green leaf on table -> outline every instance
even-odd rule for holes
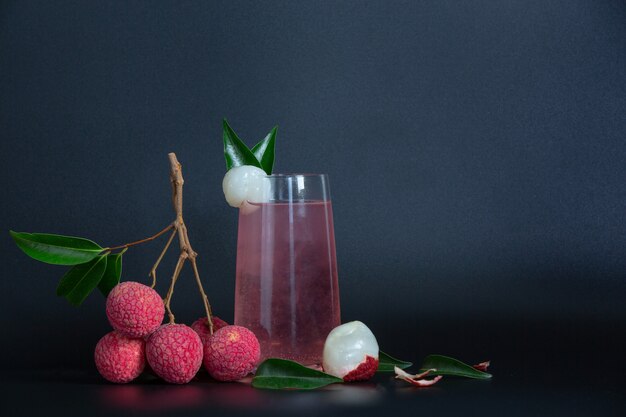
[[[276,125],[265,138],[258,143],[252,148],[252,152],[257,159],[260,163],[262,168],[267,174],[267,175],[271,175],[273,167],[274,162],[275,150],[275,140],[277,133],[278,128]]]
[[[116,253],[107,255],[107,261],[106,268],[100,281],[98,285],[98,288],[105,297],[108,296],[109,292],[119,283],[121,275],[122,267],[122,253]]]
[[[395,358],[379,350],[379,363],[378,367],[377,372],[394,372],[394,367],[398,366],[397,367],[401,369],[405,369],[413,365],[412,362],[403,361]]]
[[[85,299],[95,288],[100,283],[107,266],[107,256],[98,256],[89,262],[73,266],[63,277],[58,284],[56,292],[58,296],[63,296],[72,304],[76,306],[80,305]]]
[[[11,236],[19,248],[30,257],[39,261],[51,264],[62,265],[76,265],[91,261],[104,250],[99,245],[90,240],[82,238],[51,234],[37,233],[23,233],[10,231]]]
[[[257,369],[256,374],[252,382],[253,387],[267,389],[300,389],[305,390],[319,388],[334,383],[342,383],[342,379],[304,366],[296,362],[282,359],[270,358],[261,363]]]
[[[436,369],[429,374],[433,376],[440,375],[447,375],[456,376],[479,379],[488,379],[492,377],[492,375],[486,372],[481,371],[456,359],[446,356],[433,354],[426,357],[420,368],[421,372],[430,369]]]
[[[250,165],[262,168],[260,163],[252,152],[239,138],[228,123],[225,118],[223,121],[223,131],[224,153],[226,162],[227,170],[229,170],[233,167],[244,165]]]

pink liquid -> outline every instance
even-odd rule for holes
[[[235,313],[235,324],[246,327],[255,333],[260,342],[262,359],[276,357],[293,360],[306,364],[321,363],[324,342],[329,332],[341,323],[332,210],[330,201],[309,201],[296,203],[273,203],[253,204],[253,210],[240,210],[237,255]]]

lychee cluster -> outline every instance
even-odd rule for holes
[[[162,324],[165,312],[163,300],[155,290],[145,285],[135,282],[123,282],[114,287],[107,297],[106,306],[106,314],[114,330],[101,338],[96,347],[94,355],[96,366],[101,375],[109,381],[117,383],[127,383],[138,377],[142,372],[147,362],[156,375],[169,383],[182,384],[189,382],[196,374],[203,363],[210,375],[221,381],[230,381],[243,378],[257,367],[260,356],[260,348],[258,340],[252,332],[242,326],[232,326],[214,315],[212,319],[214,331],[212,335],[206,316],[197,320],[189,327],[183,324]]]

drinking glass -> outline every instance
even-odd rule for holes
[[[235,324],[243,326],[254,332],[261,344],[261,358],[275,357],[294,360],[308,365],[321,363],[324,342],[329,332],[340,323],[340,307],[332,208],[327,174],[279,174],[266,177],[268,187],[262,201],[249,201],[240,208],[238,231],[235,304]]]

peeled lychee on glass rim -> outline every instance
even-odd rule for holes
[[[160,377],[169,383],[182,384],[189,382],[195,376],[202,364],[203,354],[203,348],[201,339],[195,331],[189,327],[183,324],[165,324],[151,334],[146,343],[146,355],[148,363],[153,371]]]
[[[258,167],[247,165],[232,167],[225,175],[223,181],[222,185],[225,198],[230,206],[242,209],[245,212],[251,212],[255,210],[255,206],[251,206],[248,202],[260,203],[267,202],[270,196],[271,184],[265,172]]]
[[[233,325],[229,325],[224,327],[213,333],[213,335],[206,339],[204,345],[204,367],[213,378],[220,381],[235,381],[243,378],[255,370],[260,359],[260,345],[254,333],[245,327]]]
[[[191,327],[200,337],[204,345],[205,340],[210,336],[211,336],[207,317],[201,317],[192,323]],[[213,332],[215,332],[223,327],[227,326],[228,323],[216,316],[212,316],[213,328]]]
[[[131,281],[127,281],[119,284],[114,287],[109,294],[106,301],[106,313],[110,323],[115,330],[130,337],[145,337],[157,329],[163,321],[165,310],[163,301],[158,293],[150,287],[140,283]]]
[[[94,358],[96,366],[99,372],[106,380],[116,383],[126,383],[131,381],[138,377],[144,369],[145,365],[145,343],[143,339],[139,338],[131,338],[116,331],[112,331],[100,339],[96,346],[94,354]]]
[[[360,321],[354,321],[340,325],[329,333],[325,342],[323,353],[323,370],[327,373],[342,379],[347,382],[354,381],[364,381],[369,379],[377,372],[379,361],[379,347],[375,337],[369,328]]]

